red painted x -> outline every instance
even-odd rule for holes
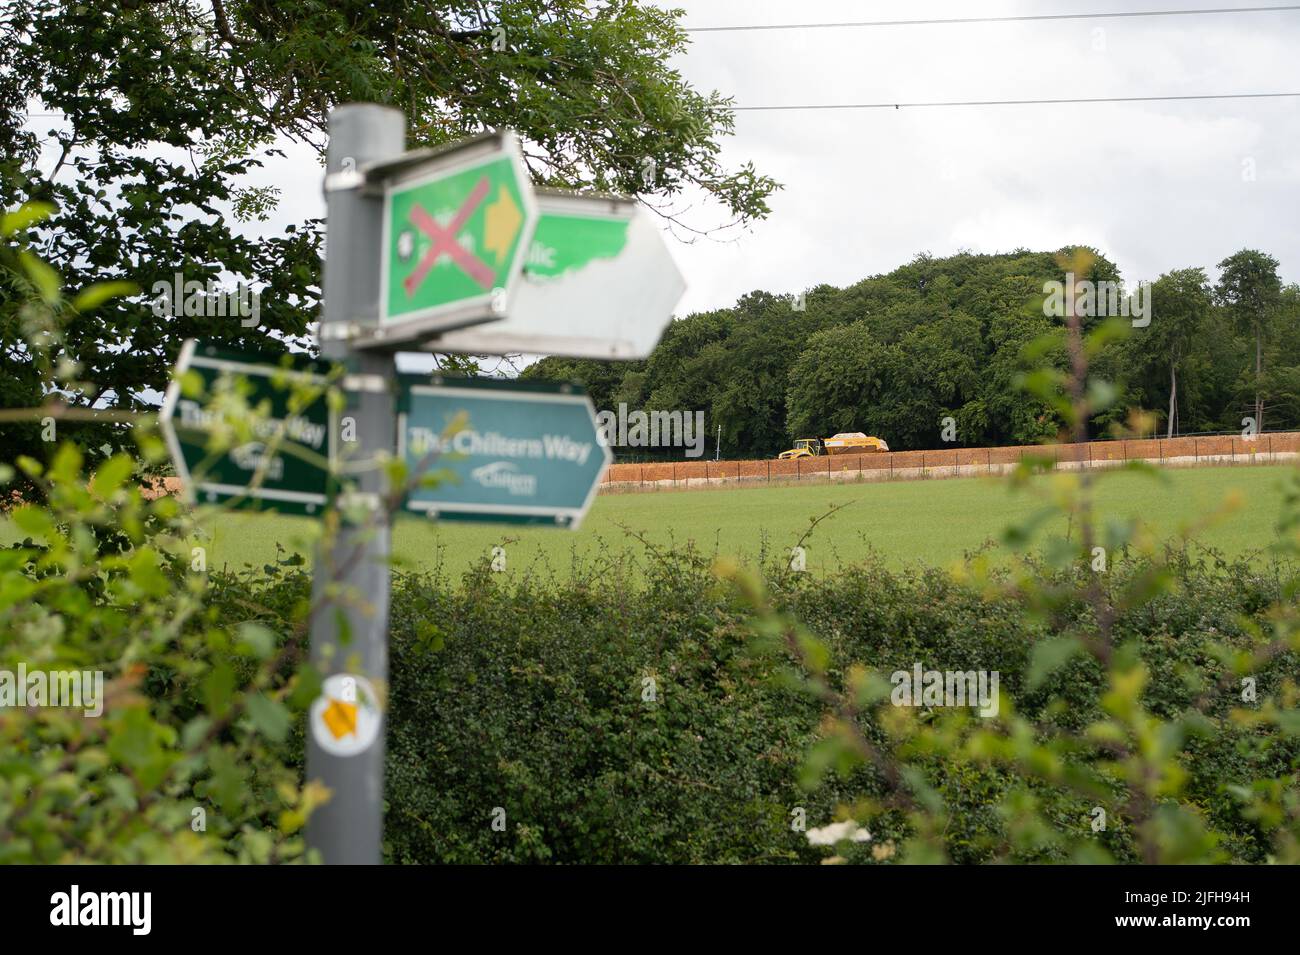
[[[490,187],[488,177],[481,178],[456,214],[446,227],[441,226],[417,203],[409,214],[410,221],[433,241],[433,245],[402,283],[409,299],[440,256],[445,253],[467,274],[486,290],[491,289],[495,281],[495,271],[456,241],[456,235],[488,194]]]

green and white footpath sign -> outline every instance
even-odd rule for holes
[[[231,352],[189,341],[184,344],[160,414],[160,423],[186,498],[192,502],[225,504],[240,508],[318,514],[326,507],[337,455],[338,415],[329,409],[324,390],[330,381],[315,362],[293,361],[288,368],[274,357]],[[246,405],[267,412],[249,425],[253,433],[229,440],[237,431],[237,425],[225,419],[219,397],[223,382],[247,381]],[[319,397],[306,403],[295,400],[295,391],[301,392],[306,385],[308,393],[319,390]]]
[[[599,439],[594,409],[587,393],[575,385],[478,379],[404,381],[398,412],[398,453],[413,474],[433,469],[438,479],[436,486],[411,491],[404,508],[437,519],[537,523],[577,528],[590,507],[602,474],[613,458],[609,448]]]
[[[499,322],[446,332],[426,346],[441,351],[493,354],[524,353],[610,359],[639,359],[647,357],[659,340],[686,285],[653,221],[633,200],[542,189],[537,196],[541,213],[524,267],[523,280],[506,316]]]
[[[501,319],[509,311],[539,214],[515,134],[505,131],[478,137],[439,152],[409,154],[398,163],[367,168],[367,177],[383,176],[383,242],[379,251],[380,299],[374,339],[385,342],[409,341],[432,332]]]

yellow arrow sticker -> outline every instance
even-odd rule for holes
[[[509,252],[523,220],[523,215],[505,185],[501,185],[495,200],[485,208],[485,250],[494,254],[499,265]]]
[[[357,725],[357,713],[358,707],[353,703],[330,699],[322,717],[323,722],[336,741],[346,735],[355,734]]]

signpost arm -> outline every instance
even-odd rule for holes
[[[405,148],[405,117],[397,110],[372,104],[348,104],[330,112],[326,178],[327,236],[320,338],[322,358],[347,364],[349,372],[382,387],[360,390],[344,415],[355,417],[355,443],[347,444],[334,435],[345,458],[367,459],[380,452],[395,451],[394,360],[391,354],[353,351],[339,331],[350,323],[373,320],[379,297],[382,202],[361,193],[359,167],[365,163],[397,157]],[[377,511],[372,525],[353,527],[346,525],[318,551],[313,583],[313,617],[310,630],[311,658],[323,677],[344,673],[361,676],[385,694],[387,684],[390,528],[388,515]],[[308,844],[329,864],[378,864],[381,860],[384,739],[382,724],[378,736],[365,750],[348,756],[325,753],[312,730],[307,733],[307,780],[320,780],[333,795],[311,815],[306,832]],[[374,468],[357,475],[357,491],[364,496],[384,493],[383,473]]]

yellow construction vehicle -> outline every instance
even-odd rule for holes
[[[890,449],[883,439],[866,435],[860,432],[837,434],[830,438],[802,438],[795,441],[793,448],[780,453],[778,457],[783,460],[816,456],[886,452]]]

